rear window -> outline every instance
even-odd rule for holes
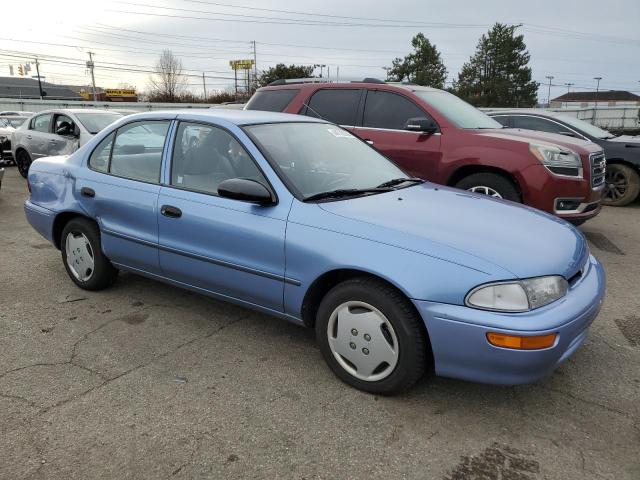
[[[361,89],[321,89],[312,96],[305,110],[305,115],[324,119],[340,125],[350,126],[355,125],[358,106],[360,101],[361,93]]]
[[[275,112],[282,112],[295,96],[299,93],[299,89],[282,89],[278,90],[269,90],[256,92],[249,101],[246,106],[246,110],[255,110]]]

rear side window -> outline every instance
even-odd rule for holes
[[[35,117],[31,122],[31,129],[36,131],[48,133],[49,131],[52,115],[53,114],[45,114],[41,115]]]
[[[361,90],[357,89],[321,89],[314,94],[309,101],[304,113],[305,115],[324,119],[340,125],[351,126],[355,125],[356,121],[356,115],[361,94]]]
[[[554,122],[541,118],[529,116],[512,116],[511,121],[512,127],[553,133],[558,133],[569,130]]]
[[[105,138],[93,152],[89,161],[90,166],[96,170],[105,172],[105,158],[109,158],[106,172],[122,177],[150,183],[159,183],[162,155],[166,136],[170,123],[169,121],[149,121],[147,122],[134,122],[121,127],[116,131],[113,148],[110,144],[113,139],[113,134]]]
[[[383,91],[378,91],[370,90],[367,95],[364,112],[363,127],[404,130],[408,119],[418,117],[429,117],[426,113],[410,100],[402,95]]]
[[[498,122],[505,127],[510,127],[511,125],[511,118],[507,116],[503,115],[499,115],[501,116],[492,116],[493,119]]]
[[[282,112],[299,92],[299,89],[282,89],[280,90],[271,90],[259,91],[254,94],[246,106],[246,110],[257,110],[275,112]]]

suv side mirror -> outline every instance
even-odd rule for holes
[[[405,126],[405,130],[416,132],[427,133],[435,133],[439,131],[438,126],[433,119],[425,117],[415,117],[407,120]]]
[[[218,194],[222,197],[249,202],[264,206],[273,205],[275,202],[269,190],[261,183],[254,180],[242,178],[233,178],[221,182],[218,187]]]

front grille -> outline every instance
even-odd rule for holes
[[[605,181],[606,161],[604,153],[600,152],[601,153],[592,154],[590,155],[591,175],[591,182],[592,188],[596,189],[604,186]]]

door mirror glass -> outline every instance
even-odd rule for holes
[[[434,133],[438,131],[438,127],[433,119],[424,117],[415,117],[407,120],[405,126],[405,130],[417,132],[428,133]]]
[[[254,203],[261,205],[272,205],[274,201],[272,196],[268,189],[261,183],[257,181],[243,178],[233,178],[221,182],[218,187],[218,194],[222,197]]]

